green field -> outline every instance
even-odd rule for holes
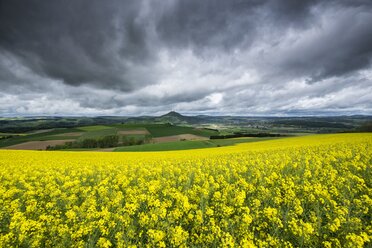
[[[89,126],[79,127],[78,129],[82,131],[88,132],[93,131],[98,131],[112,128],[110,126],[96,125],[93,126]]]
[[[225,129],[221,132],[202,128],[197,128],[190,126],[180,126],[168,124],[113,124],[109,125],[95,125],[73,128],[62,128],[51,130],[41,130],[36,133],[23,133],[22,136],[15,136],[11,138],[0,140],[0,147],[5,147],[31,141],[67,140],[71,140],[82,141],[88,139],[100,139],[106,136],[119,135],[119,146],[114,151],[155,151],[178,150],[183,150],[235,145],[239,143],[256,142],[273,138],[251,138],[251,137],[227,139],[220,139],[192,141],[179,141],[159,143],[148,143],[153,138],[185,134],[191,134],[206,137],[213,135],[219,135],[222,133],[231,134],[233,130],[238,131],[238,129]],[[133,130],[147,130],[150,134],[129,134],[118,133],[121,131],[130,131]],[[75,136],[68,134],[75,132],[82,134]]]
[[[201,129],[196,129],[192,127],[174,126],[158,125],[160,126],[151,126],[147,127],[148,131],[152,134],[153,137],[159,137],[176,135],[183,134],[192,134],[201,136],[208,137],[212,135],[216,135],[218,133],[217,132],[209,130]]]
[[[157,151],[180,150],[185,150],[194,149],[207,148],[223,146],[229,146],[241,143],[257,142],[272,139],[274,138],[236,138],[234,139],[218,139],[214,140],[194,141],[185,141],[167,142],[161,143],[149,144],[130,146],[120,147],[115,149],[114,152],[129,151]]]
[[[47,130],[40,130],[36,132],[24,133],[22,135],[18,135],[8,139],[4,139],[0,140],[0,147],[5,147],[31,141],[65,140],[77,140],[81,141],[87,139],[99,139],[106,136],[116,135],[120,136],[120,141],[124,141],[126,139],[132,139],[136,141],[145,140],[144,139],[184,134],[192,134],[207,137],[218,134],[216,131],[204,129],[197,129],[193,127],[183,126],[178,126],[167,124],[113,124],[109,125],[95,125],[73,128],[62,128]],[[206,144],[202,142],[190,143],[191,144],[175,142],[173,143],[177,143],[176,149],[182,149],[183,146],[187,149],[215,146],[213,144]],[[119,134],[118,131],[128,131],[130,130],[146,130],[150,132],[150,135],[138,134]],[[153,143],[147,148],[139,148],[142,149],[158,149],[163,150],[167,148],[160,148],[152,147]],[[83,133],[77,136],[68,135],[68,134],[74,132]],[[159,145],[159,147],[164,147],[168,146],[171,147],[171,145]],[[130,149],[136,149],[135,147]],[[0,136],[4,134],[3,132]]]
[[[83,135],[79,137],[79,140],[89,139],[93,139],[100,138],[105,136],[116,135],[118,130],[115,128],[109,127],[104,128],[106,129],[97,129],[99,128],[95,129],[97,130],[91,129],[93,131],[90,131],[83,133]]]
[[[64,129],[58,129],[46,132],[40,133],[30,134],[19,136],[13,137],[9,139],[0,140],[0,147],[5,147],[22,143],[30,141],[38,141],[53,140],[74,139],[78,137],[66,136],[54,136],[65,133],[77,132],[81,132],[81,130],[73,128],[67,128],[69,129],[62,128]]]
[[[212,147],[214,146],[206,141],[177,141],[175,142],[169,142],[161,143],[149,144],[139,145],[120,147],[115,149],[114,151],[118,152],[123,151],[157,151],[178,150],[186,150],[190,149],[205,148]]]
[[[7,139],[0,140],[0,147],[5,147],[31,141],[65,140],[77,140],[81,141],[87,139],[98,139],[107,136],[114,135],[118,135],[118,131],[141,130],[146,130],[150,132],[150,135],[138,134],[120,134],[120,142],[124,142],[125,139],[131,139],[135,141],[145,140],[147,138],[153,138],[184,134],[192,134],[207,137],[213,135],[220,134],[216,131],[205,129],[199,129],[187,126],[178,126],[167,124],[117,124],[113,125],[102,125],[88,126],[76,128],[63,128],[37,133],[27,133]],[[235,139],[222,139],[199,141],[180,141],[160,143],[126,146],[116,148],[115,151],[154,151],[177,150],[183,150],[223,146],[227,146],[247,142],[254,142],[268,139],[266,138],[237,138]],[[83,134],[77,136],[66,135],[73,132],[79,132]]]
[[[24,135],[26,134],[18,133],[1,133],[0,131],[0,136],[4,136],[15,135]]]
[[[113,127],[124,130],[133,129],[139,129],[143,128],[148,130],[151,133],[152,137],[160,137],[176,135],[183,134],[192,134],[207,137],[218,134],[218,132],[210,130],[204,129],[197,129],[193,127],[183,126],[178,126],[167,124],[120,124],[116,125],[110,125]]]
[[[278,138],[272,137],[259,138],[251,137],[246,137],[244,138],[240,138],[222,139],[218,139],[210,140],[208,141],[218,146],[228,146],[237,144],[242,143],[246,143],[262,141],[276,139]]]

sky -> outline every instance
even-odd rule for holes
[[[184,114],[237,115],[251,116],[334,115],[372,114],[372,0],[330,0],[326,1],[306,0],[152,0],[43,0],[0,0],[0,116],[61,115],[119,115],[123,116],[144,115],[158,115],[174,110]]]

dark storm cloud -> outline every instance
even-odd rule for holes
[[[36,73],[49,77],[63,80],[66,84],[77,85],[87,83],[99,86],[112,87],[119,86],[120,89],[129,90],[136,87],[127,72],[131,69],[129,63],[142,63],[151,57],[147,47],[146,35],[143,25],[136,21],[140,6],[133,1],[58,1],[54,0],[48,1],[16,1],[2,1],[0,11],[0,44],[2,48],[16,55],[22,62]],[[120,40],[120,44],[114,47],[116,40]]]
[[[41,113],[69,112],[68,105],[73,105],[76,112],[119,114],[128,112],[153,113],[171,108],[189,112],[198,111],[245,113],[272,113],[277,110],[286,113],[311,109],[311,113],[339,108],[340,99],[344,99],[346,89],[357,92],[352,96],[363,100],[353,102],[356,108],[370,112],[372,103],[366,99],[362,89],[371,89],[372,27],[372,2],[368,0],[333,0],[329,1],[313,0],[228,0],[166,0],[162,1],[142,0],[112,0],[108,1],[92,0],[60,1],[20,0],[0,0],[0,73],[1,113],[22,113],[36,109]],[[50,104],[54,105],[51,111],[45,110]],[[33,106],[24,109],[25,104]],[[6,104],[11,101],[13,105]]]
[[[218,1],[214,0],[202,1],[194,0],[188,1],[150,2],[151,10],[142,17],[141,12],[146,1],[101,1],[97,0],[59,1],[55,0],[47,1],[30,0],[26,1],[15,0],[13,1],[2,1],[0,11],[0,44],[2,48],[13,53],[19,57],[25,65],[32,69],[35,73],[62,80],[67,84],[78,85],[86,83],[100,86],[131,90],[148,83],[153,79],[131,77],[129,72],[134,66],[153,62],[153,51],[157,49],[148,29],[149,25],[154,25],[159,37],[164,44],[179,47],[189,46],[198,51],[207,50],[211,48],[224,49],[233,49],[251,43],[255,38],[255,31],[262,24],[258,22],[257,17],[266,11],[273,15],[274,21],[284,19],[295,22],[304,21],[310,5],[310,1]],[[116,40],[119,47],[113,47]]]
[[[159,34],[164,42],[170,45],[178,47],[190,46],[193,49],[201,50],[213,48],[224,49],[230,49],[244,42],[253,40],[255,31],[255,25],[254,12],[256,8],[264,3],[260,1],[220,1],[212,0],[204,1],[192,0],[190,1],[176,1],[169,6],[169,10],[165,12],[160,17],[156,27]]]
[[[189,0],[187,1],[177,0],[168,6],[168,11],[163,12],[159,19],[156,26],[158,33],[162,38],[164,42],[172,46],[178,46],[183,47],[188,46],[200,52],[215,48],[225,50],[247,48],[257,37],[257,30],[267,25],[282,29],[285,25],[294,27],[306,25],[311,16],[310,9],[319,1],[309,0],[302,1],[290,0],[286,1],[274,0],[269,1],[251,0],[234,0],[230,1],[210,0],[201,1],[197,0]]]
[[[337,18],[321,24],[321,28],[323,32],[314,33],[310,36],[295,44],[283,59],[282,67],[286,71],[293,71],[304,76],[308,76],[309,82],[314,83],[325,78],[335,76],[341,76],[370,66],[372,55],[372,29],[370,23],[372,23],[372,16],[371,12],[372,8],[366,8],[366,6],[359,6],[352,11],[343,9],[337,6],[336,11],[332,16]]]

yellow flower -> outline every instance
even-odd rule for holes
[[[101,239],[100,237],[97,243],[97,246],[100,247],[104,248],[108,248],[112,246],[112,243],[108,240],[105,238],[101,237]]]
[[[165,238],[165,233],[163,231],[159,230],[149,229],[151,230],[147,230],[149,231],[147,232],[149,236],[152,241],[152,242],[157,243],[161,241]]]
[[[179,246],[183,244],[187,241],[189,235],[181,226],[177,226],[173,228],[171,228],[171,244],[178,247]]]
[[[371,242],[372,226],[370,220],[371,203],[370,174],[372,151],[372,133],[352,134],[318,135],[240,144],[235,146],[195,150],[166,152],[111,153],[89,152],[49,152],[0,150],[0,247],[89,247],[217,247],[367,247]]]

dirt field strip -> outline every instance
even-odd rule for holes
[[[75,140],[50,140],[46,141],[31,141],[19,144],[6,147],[3,149],[20,150],[44,150],[48,147],[46,146],[52,146],[64,144],[67,142],[73,141]]]
[[[154,138],[151,140],[155,143],[169,142],[185,140],[209,140],[209,138],[201,136],[190,134],[183,134],[179,135],[167,136],[162,137]]]
[[[118,134],[121,135],[146,135],[151,134],[147,131],[149,130],[144,129],[146,130],[138,129],[136,129],[131,130],[126,130],[118,131]]]
[[[54,129],[41,129],[43,130],[38,130],[26,133],[29,134],[37,134],[49,132],[54,131]]]

